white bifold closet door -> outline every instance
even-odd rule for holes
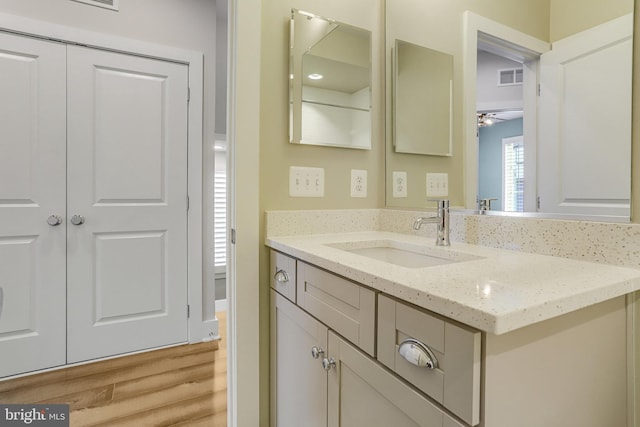
[[[0,377],[187,341],[187,138],[188,66],[181,64],[0,33],[0,238]]]
[[[66,198],[65,176],[66,113],[65,102],[66,80],[65,45],[0,33],[0,287],[3,300],[0,307],[0,377],[65,364],[66,244],[66,225],[64,221]],[[50,215],[53,226],[46,223]]]
[[[68,67],[67,93],[68,129],[67,156],[67,203],[68,229],[67,327],[68,363],[187,341],[187,135],[188,69],[186,65],[69,45],[67,53]]]

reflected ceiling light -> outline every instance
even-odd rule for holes
[[[313,80],[318,80],[323,79],[324,76],[321,74],[315,73],[311,73],[313,74],[309,74],[308,77],[309,78]]]

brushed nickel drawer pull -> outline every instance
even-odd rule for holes
[[[438,361],[431,349],[425,344],[417,340],[409,338],[405,340],[399,345],[398,350],[399,354],[408,362],[419,367],[424,367],[431,370],[438,368]]]
[[[282,270],[283,269],[278,269],[275,274],[274,277],[275,280],[279,283],[285,283],[289,281],[288,275],[287,275],[286,271]]]

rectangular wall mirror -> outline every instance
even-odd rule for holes
[[[371,32],[303,11],[293,9],[291,18],[290,47],[290,143],[362,149],[371,149]]]
[[[393,56],[393,141],[396,152],[403,153],[442,156],[452,156],[453,96],[453,56],[449,54],[400,40],[395,40]]]

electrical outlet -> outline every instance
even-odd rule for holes
[[[407,197],[407,173],[404,171],[393,171],[393,198],[402,198]]]
[[[358,198],[367,198],[367,170],[351,170],[351,197]]]
[[[439,198],[448,197],[448,173],[426,173],[426,196],[433,198]]]
[[[301,167],[291,166],[289,176],[289,195],[292,197],[324,197],[324,168],[319,168]]]

